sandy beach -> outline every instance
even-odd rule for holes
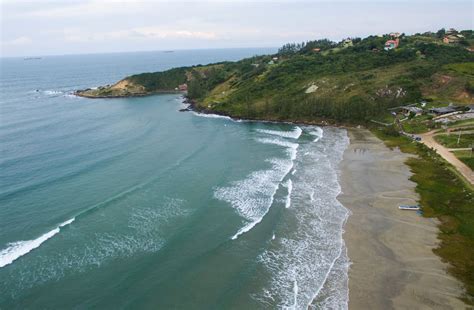
[[[398,204],[415,204],[419,197],[414,190],[416,184],[409,180],[411,173],[404,163],[408,155],[402,153],[398,150],[390,150],[367,130],[352,129],[348,131],[351,142],[341,163],[341,180],[342,192],[338,199],[353,212],[345,227],[344,236],[348,250],[348,255],[352,263],[349,272],[349,309],[465,309],[464,303],[457,298],[463,292],[461,283],[446,273],[447,265],[431,251],[437,246],[437,220],[425,218],[412,211],[399,211]]]

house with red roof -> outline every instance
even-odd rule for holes
[[[384,48],[385,50],[389,50],[397,48],[399,45],[399,40],[398,38],[394,40],[388,40],[385,42],[385,46]]]

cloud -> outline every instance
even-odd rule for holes
[[[26,36],[22,36],[14,39],[2,42],[2,45],[7,46],[14,46],[27,45],[32,43],[33,41],[32,39]]]
[[[161,27],[156,27],[151,26],[147,27],[140,27],[123,30],[99,32],[96,31],[92,32],[88,32],[76,28],[68,29],[64,29],[62,32],[66,41],[73,42],[94,42],[116,40],[136,40],[159,39],[187,39],[210,40],[216,40],[220,37],[215,32],[209,31],[196,31],[184,29],[169,29]]]
[[[131,33],[141,36],[149,38],[189,38],[200,39],[213,40],[219,38],[215,32],[197,31],[186,30],[182,29],[176,30],[170,30],[164,29],[160,27],[141,27],[139,28],[135,28],[131,30]]]
[[[135,0],[91,0],[87,1],[83,1],[79,2],[75,1],[68,2],[54,1],[47,2],[48,6],[45,8],[39,7],[35,7],[20,14],[21,16],[26,17],[51,18],[60,18],[81,17],[85,15],[111,15],[123,13],[124,14],[129,14],[143,9],[142,5],[150,2]]]

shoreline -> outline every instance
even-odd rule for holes
[[[318,120],[292,120],[264,118],[256,118],[236,117],[229,113],[226,113],[210,109],[202,109],[198,107],[195,101],[183,95],[183,104],[189,104],[186,108],[179,110],[182,112],[194,112],[199,114],[208,115],[215,115],[229,118],[235,121],[259,122],[266,123],[273,123],[284,124],[297,125],[320,126],[328,126],[340,128],[352,128],[361,125],[357,124],[345,123],[325,118],[321,118]]]
[[[166,94],[184,94],[183,91],[175,90],[166,90],[158,91],[143,93],[135,93],[127,95],[89,95],[85,92],[90,90],[92,89],[85,89],[83,90],[77,90],[73,92],[74,95],[79,97],[91,99],[116,99],[125,98],[146,97],[155,95]]]
[[[340,164],[340,181],[342,192],[337,198],[352,213],[346,223],[344,230],[344,238],[351,263],[349,270],[349,309],[386,309],[395,308],[418,309],[422,308],[461,309],[467,306],[459,299],[464,291],[462,283],[447,273],[448,264],[442,262],[439,256],[432,252],[438,245],[438,220],[421,216],[415,212],[398,210],[398,204],[416,204],[420,197],[415,191],[416,184],[408,179],[412,174],[404,161],[411,156],[396,150],[390,150],[367,129],[348,129],[350,143]]]

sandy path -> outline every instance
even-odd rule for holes
[[[445,147],[435,141],[434,136],[434,131],[418,135],[423,139],[420,141],[430,148],[435,149],[440,156],[441,156],[458,170],[464,177],[469,182],[474,186],[474,174],[472,170],[468,166],[462,162],[452,153]]]
[[[379,140],[366,130],[349,130],[351,143],[345,153],[341,166],[341,179],[342,193],[338,199],[353,212],[346,225],[344,237],[348,248],[348,255],[352,263],[349,273],[349,309],[465,309],[464,304],[457,298],[463,291],[460,283],[445,272],[447,266],[431,251],[438,245],[437,234],[437,220],[424,218],[415,212],[398,210],[398,205],[416,203],[418,197],[414,190],[415,184],[408,180],[411,174],[404,162],[408,156],[397,150],[390,150]]]

